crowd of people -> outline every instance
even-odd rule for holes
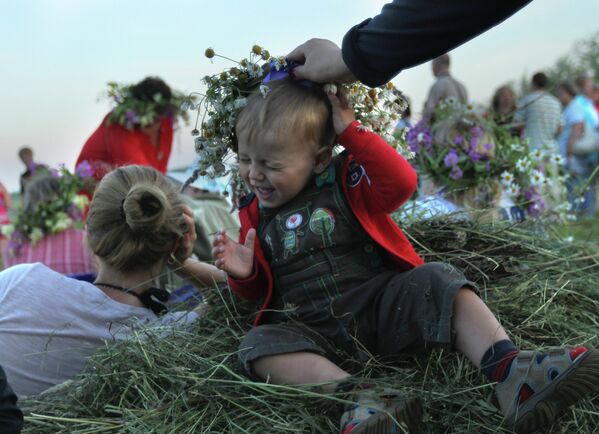
[[[0,432],[17,433],[23,423],[16,397],[35,395],[82,372],[89,354],[109,340],[128,339],[141,328],[188,327],[204,310],[204,306],[179,310],[168,303],[173,288],[155,287],[162,276],[173,273],[199,288],[226,283],[238,297],[262,301],[254,323],[238,349],[241,369],[248,377],[277,384],[324,383],[325,392],[345,393],[351,402],[341,415],[342,434],[396,432],[398,422],[414,432],[423,424],[421,399],[351,381],[351,371],[363,366],[371,356],[391,356],[410,351],[442,347],[460,352],[492,383],[507,427],[527,433],[549,424],[568,407],[599,389],[599,352],[593,348],[564,346],[545,351],[520,350],[482,299],[477,285],[448,263],[425,263],[389,215],[410,198],[418,186],[414,167],[379,136],[361,126],[343,88],[322,87],[316,83],[361,81],[371,86],[381,85],[403,69],[430,58],[436,80],[422,113],[428,117],[440,101],[450,97],[467,104],[466,87],[450,75],[449,50],[509,16],[528,2],[512,0],[491,5],[471,0],[452,3],[415,0],[397,0],[385,6],[382,14],[349,30],[340,49],[333,42],[313,38],[287,55],[301,65],[281,67],[277,78],[269,80],[267,93],[257,86],[236,118],[235,135],[240,176],[250,192],[238,201],[239,221],[222,220],[213,239],[209,258],[193,255],[199,231],[212,232],[165,175],[172,141],[174,114],[171,91],[161,79],[150,77],[131,87],[84,145],[74,175],[58,174],[46,166],[35,163],[30,148],[18,153],[28,169],[21,178],[23,211],[5,234],[5,255],[17,257],[0,275]],[[552,96],[544,74],[533,76],[531,93],[516,101],[513,91],[503,87],[493,100],[492,115],[537,146],[558,146],[580,183],[597,166],[596,144],[580,144],[587,135],[597,137],[596,90],[588,77],[577,80],[578,90],[563,82],[555,88],[560,103]],[[0,218],[9,221],[10,195],[0,188]],[[424,33],[417,28],[424,15],[438,24]],[[341,144],[347,152],[334,156],[334,145]],[[59,255],[68,265],[51,263]],[[49,239],[58,236],[63,238],[63,245]],[[591,197],[580,206],[593,207]]]

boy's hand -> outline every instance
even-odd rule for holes
[[[336,95],[330,91],[326,92],[332,107],[332,113],[334,128],[337,135],[340,135],[355,119],[355,114],[353,109],[350,104],[347,96],[349,91],[342,86],[338,86]]]
[[[215,266],[224,271],[230,276],[240,280],[248,278],[252,273],[254,261],[254,246],[256,235],[256,231],[252,228],[247,233],[244,245],[239,244],[227,236],[224,230],[220,230],[216,236],[213,245],[212,254],[215,261]]]

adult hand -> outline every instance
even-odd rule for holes
[[[174,253],[176,260],[182,263],[192,255],[195,242],[197,238],[197,235],[195,227],[194,214],[192,209],[188,206],[184,204],[183,209],[183,217],[188,228],[186,233],[182,235],[178,247]]]
[[[212,254],[215,261],[215,266],[224,271],[230,276],[236,279],[247,279],[251,274],[253,269],[254,257],[254,245],[256,236],[256,232],[253,228],[248,231],[246,236],[245,243],[242,245],[234,241],[228,236],[224,230],[220,230],[216,236],[213,245]]]
[[[348,99],[348,91],[342,86],[337,86],[337,93],[332,93],[335,91],[327,91],[327,95],[332,105],[332,115],[334,128],[337,135],[340,135],[355,119],[355,114]]]
[[[307,79],[318,83],[339,82],[348,83],[356,81],[356,79],[348,68],[343,59],[341,50],[336,44],[329,40],[313,38],[295,48],[292,52],[287,55],[288,59],[296,61],[303,64],[293,69],[293,73],[296,79]]]

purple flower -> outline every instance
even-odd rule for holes
[[[479,138],[483,136],[484,134],[484,133],[483,129],[478,126],[475,126],[471,128],[471,134],[473,138]]]
[[[485,166],[485,170],[486,172],[490,172],[491,170],[491,166],[490,162],[486,162]]]
[[[140,122],[140,118],[139,117],[133,110],[129,109],[126,113],[125,115],[128,123],[135,124],[139,123]]]
[[[428,150],[430,150],[432,143],[432,137],[427,124],[424,120],[421,120],[413,127],[408,131],[406,138],[409,147],[412,152],[419,153],[423,147]]]
[[[487,143],[483,145],[484,149],[487,151],[491,151],[493,148],[494,147],[493,144],[489,143]]]
[[[458,180],[462,178],[463,176],[463,172],[458,166],[454,166],[451,171],[450,175],[448,176],[454,180]]]
[[[446,167],[453,167],[457,165],[459,160],[459,156],[455,150],[450,150],[444,158],[444,163]]]
[[[76,167],[75,172],[79,177],[84,178],[85,178],[93,176],[94,172],[93,168],[91,166],[87,160],[84,160]]]
[[[470,142],[470,149],[476,149],[478,146],[478,138],[477,138],[473,136]]]
[[[57,178],[61,176],[59,171],[56,169],[52,168],[51,170],[50,168],[50,175],[55,178]]]
[[[538,196],[536,200],[529,204],[527,208],[528,213],[533,217],[539,217],[545,209],[546,208],[545,203],[545,202],[542,197]]]
[[[475,149],[470,149],[472,150],[469,150],[468,155],[470,157],[471,161],[475,163],[481,160],[481,154],[474,150]]]
[[[463,144],[464,140],[463,136],[459,135],[458,135],[454,138],[454,142],[456,145],[460,145]]]

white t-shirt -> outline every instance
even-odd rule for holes
[[[74,377],[84,369],[87,357],[107,341],[125,339],[131,335],[132,330],[175,323],[187,324],[198,318],[195,313],[176,312],[159,318],[149,309],[127,305],[113,300],[94,285],[66,277],[39,263],[17,265],[0,272],[0,365],[5,369],[9,383],[18,396],[37,394],[52,386]]]

